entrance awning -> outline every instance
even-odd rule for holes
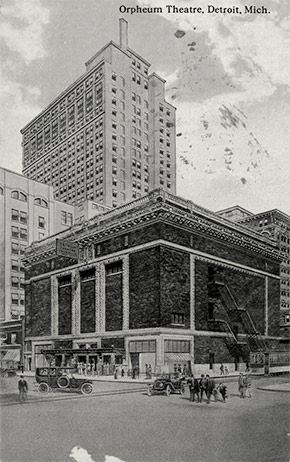
[[[7,350],[2,358],[2,360],[7,360],[20,361],[20,350]]]
[[[191,361],[193,358],[193,356],[188,353],[165,353],[164,358],[166,363],[167,362],[174,362],[179,363],[177,362]]]

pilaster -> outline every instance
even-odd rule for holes
[[[73,269],[72,274],[72,335],[76,335],[80,333],[80,290],[81,292],[80,283],[80,278],[79,271]]]
[[[125,255],[122,260],[123,260],[123,330],[128,330],[129,328],[129,255]]]
[[[269,319],[268,314],[269,316],[268,309],[269,309],[268,302],[268,291],[269,289],[268,278],[266,275],[265,280],[265,335],[268,335],[269,321]]]
[[[195,256],[191,254],[190,257],[190,329],[195,329]]]
[[[52,276],[51,279],[51,333],[52,337],[57,336],[58,334],[58,281],[56,276]]]

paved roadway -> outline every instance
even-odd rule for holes
[[[244,399],[238,397],[236,383],[228,383],[230,396],[226,404],[220,402],[208,404],[189,403],[188,391],[184,396],[177,395],[148,397],[142,390],[128,394],[96,395],[55,401],[53,395],[49,401],[36,401],[20,405],[6,405],[1,407],[1,435],[2,441],[1,462],[93,462],[105,462],[106,455],[115,456],[126,462],[241,462],[289,462],[289,393],[257,390],[257,386],[261,386],[286,381],[279,378],[253,380],[253,397]],[[70,458],[71,450],[77,446],[83,447],[90,454],[92,458]],[[108,390],[118,384],[100,384]]]

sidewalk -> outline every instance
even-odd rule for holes
[[[257,390],[267,391],[280,392],[290,392],[290,382],[287,383],[279,384],[268,385],[268,386],[257,387]]]

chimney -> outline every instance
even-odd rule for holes
[[[125,50],[127,49],[128,45],[128,23],[124,18],[120,18],[119,21],[119,31],[120,43],[120,47]]]

